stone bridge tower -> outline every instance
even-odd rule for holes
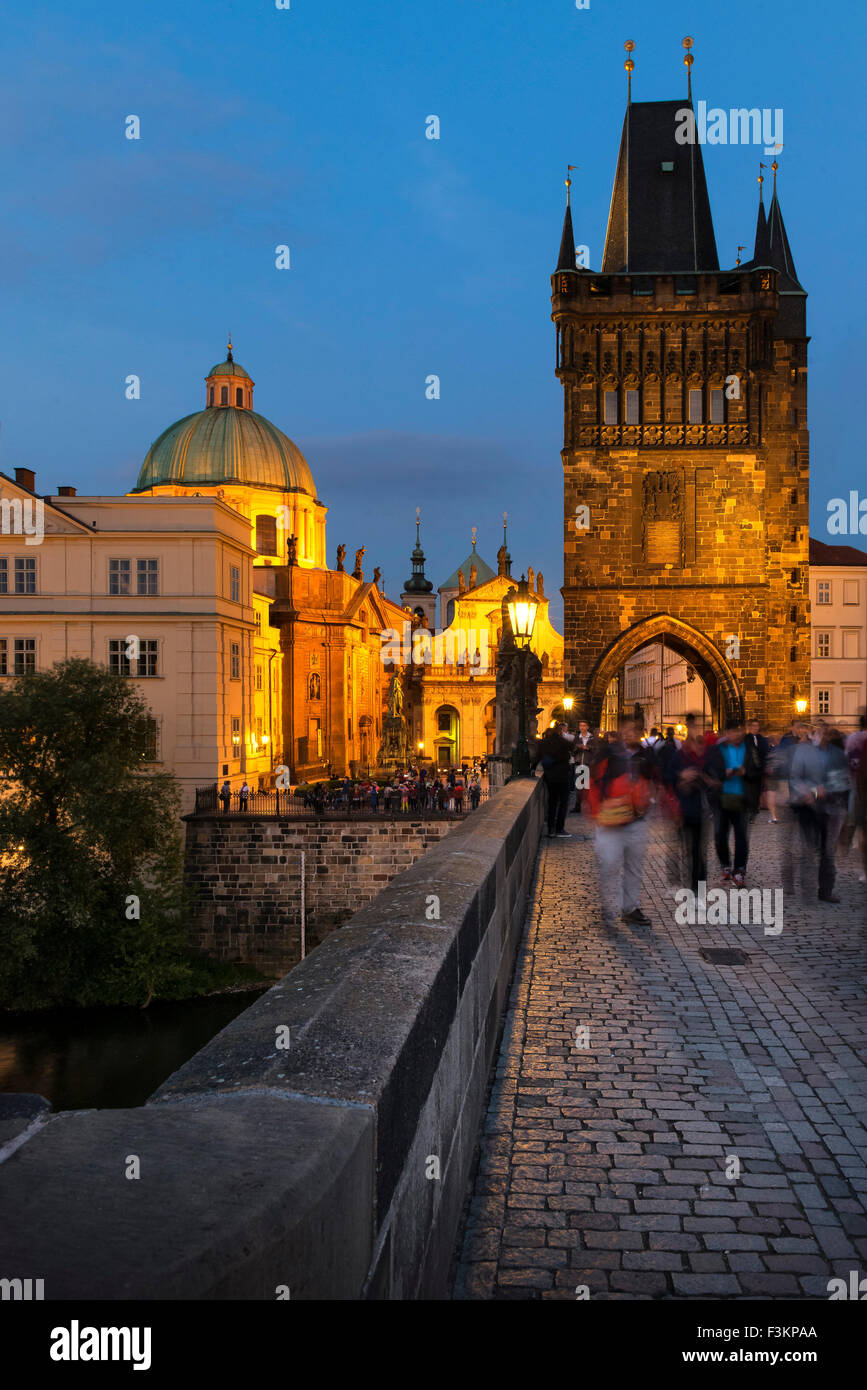
[[[809,696],[807,347],[805,292],[797,279],[775,186],[767,216],[760,186],[754,257],[732,269],[720,271],[700,145],[677,142],[688,101],[630,102],[626,109],[601,270],[577,268],[568,193],[560,253],[552,283],[558,376],[564,387],[564,519],[565,685],[595,723],[608,688],[630,655],[660,636],[694,665],[708,688],[715,718],[757,715],[769,729],[780,731],[795,714],[795,698]]]

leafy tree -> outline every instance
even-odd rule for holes
[[[178,977],[190,968],[184,961],[186,901],[183,885],[183,853],[178,823],[179,791],[171,774],[148,771],[144,763],[151,734],[151,715],[136,688],[126,679],[88,661],[75,659],[21,677],[0,692],[0,903],[0,1007],[29,1008],[59,1004],[146,1003],[154,993],[176,993]]]

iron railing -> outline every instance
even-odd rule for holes
[[[239,791],[232,792],[228,800],[220,799],[218,784],[195,788],[195,815],[228,815],[275,816],[304,819],[316,818],[339,819],[446,817],[461,818],[488,800],[489,791],[483,788],[475,799],[466,788],[462,798],[456,798],[448,787],[435,795],[429,786],[421,793],[404,798],[400,792],[384,789],[378,792],[375,803],[371,796],[344,794],[340,788],[317,797],[308,792],[300,796],[285,790],[255,791],[251,789],[248,799],[243,804]]]

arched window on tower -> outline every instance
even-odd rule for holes
[[[261,514],[256,517],[256,549],[258,554],[276,556],[278,552],[277,545],[277,524],[275,515]]]
[[[228,405],[228,387],[224,385],[221,389],[221,405]]]
[[[236,406],[242,407],[244,403],[243,398],[243,387],[236,387]]]
[[[214,405],[214,388],[212,385],[209,389],[209,405],[212,406]]]

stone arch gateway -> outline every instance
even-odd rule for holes
[[[744,719],[744,699],[737,677],[723,654],[711,640],[697,628],[667,613],[658,613],[635,623],[618,634],[598,658],[588,678],[587,691],[588,716],[593,724],[599,723],[603,703],[608,687],[628,659],[648,643],[664,639],[666,646],[673,649],[693,664],[708,690],[714,715],[719,725],[724,728],[726,719]]]

